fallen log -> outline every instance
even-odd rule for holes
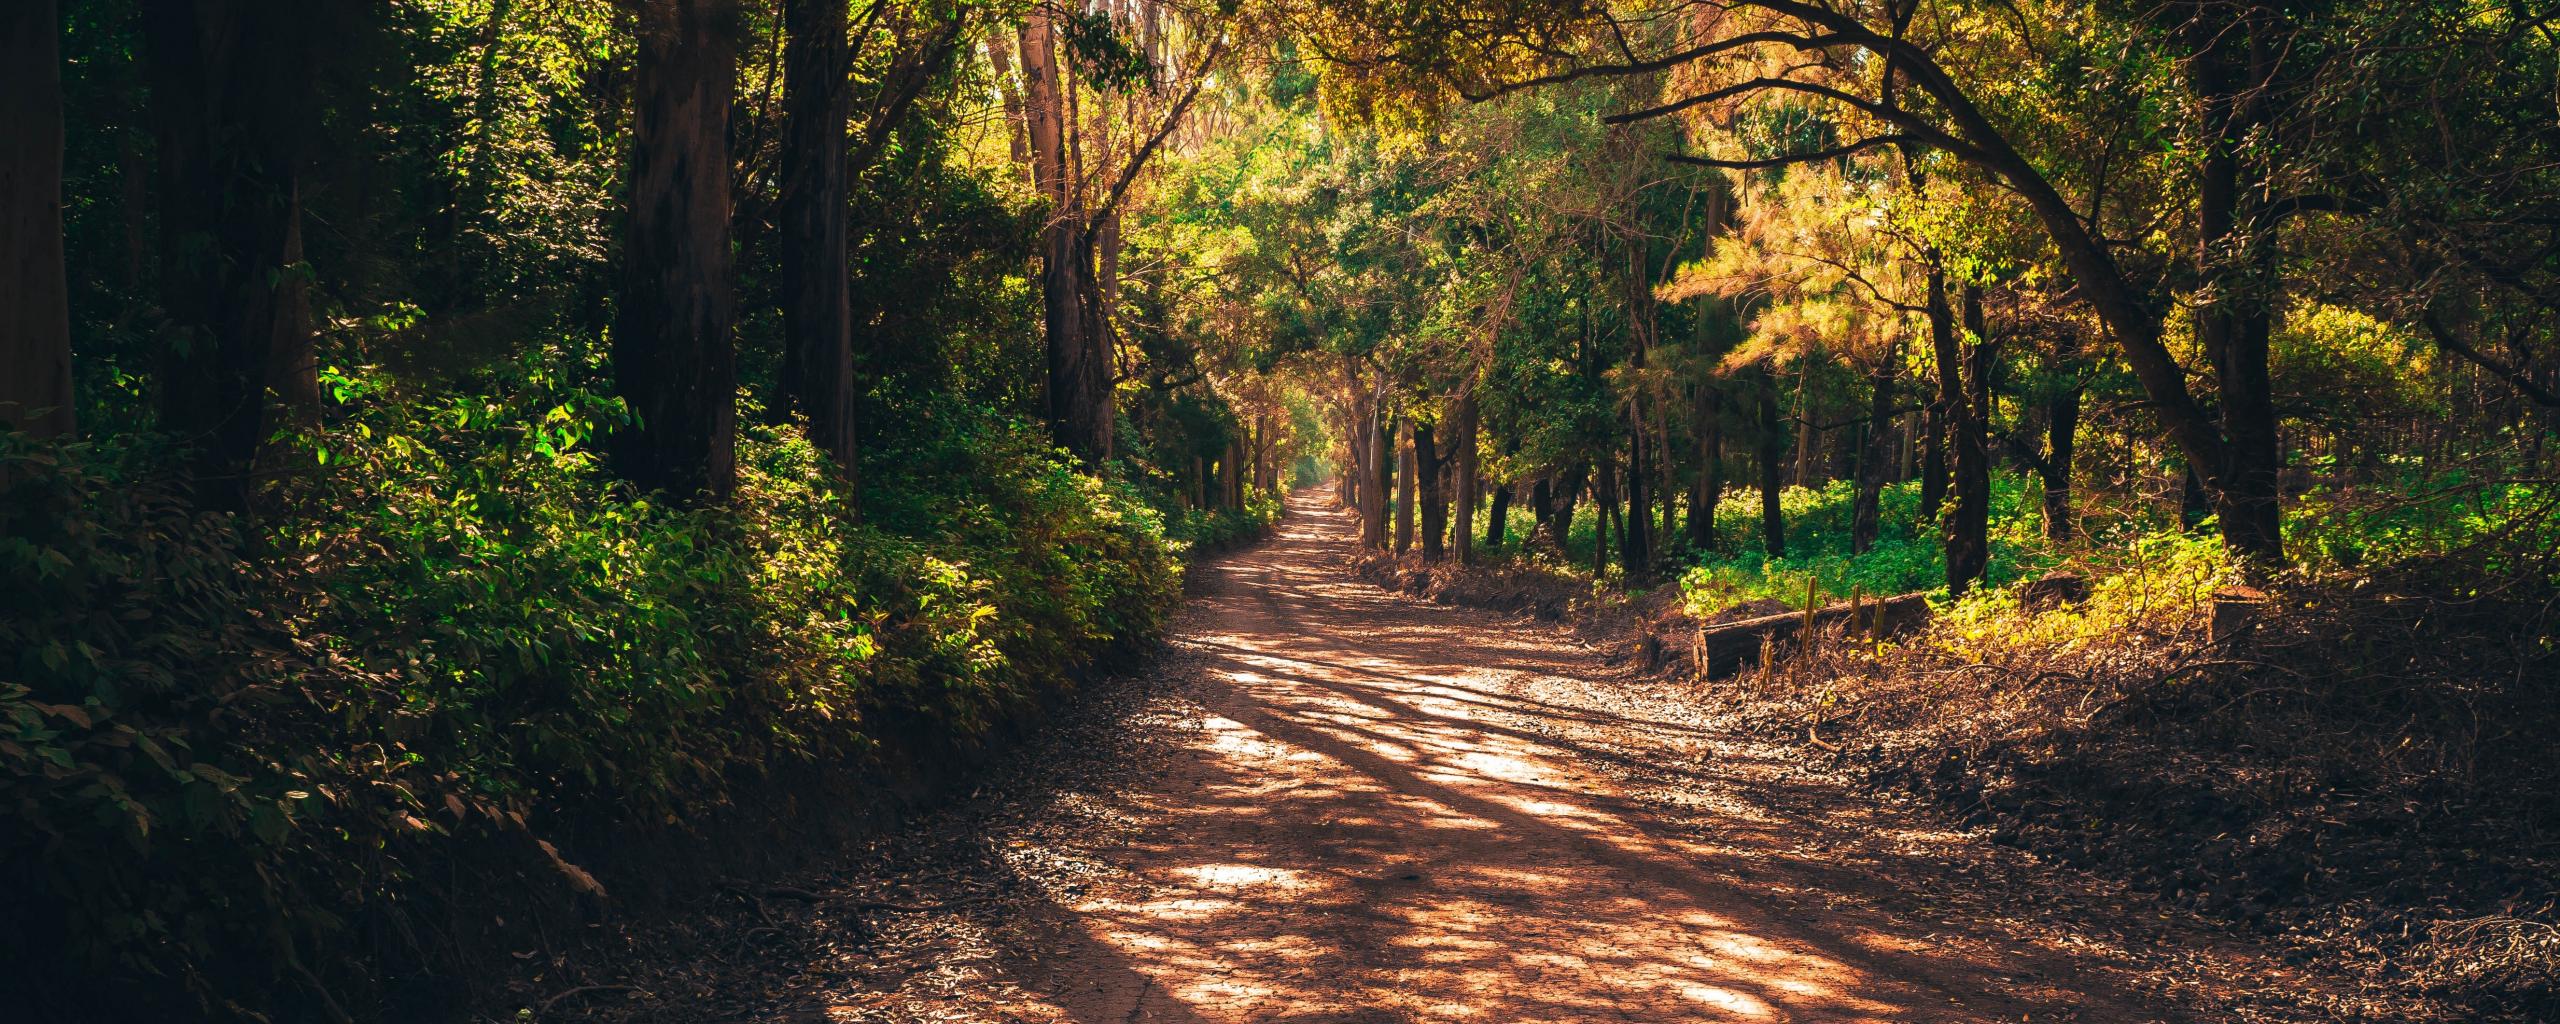
[[[1853,630],[1881,638],[1903,633],[1926,622],[1931,614],[1925,594],[1914,593],[1875,600],[1840,603],[1816,609],[1811,613],[1792,611],[1700,627],[1692,654],[1710,677],[1728,676],[1758,663],[1764,644],[1788,644],[1809,625],[1817,631],[1854,620]]]

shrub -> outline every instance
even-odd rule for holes
[[[592,454],[620,405],[533,372],[470,394],[408,394],[333,373],[337,407],[326,426],[274,446],[262,518],[244,521],[195,511],[143,440],[123,449],[0,438],[0,566],[16,584],[0,600],[0,862],[18,963],[51,963],[61,978],[165,980],[121,993],[188,992],[200,1007],[305,1005],[315,1016],[366,972],[342,946],[324,965],[313,952],[363,922],[372,935],[404,933],[424,903],[405,882],[448,860],[468,832],[522,835],[509,849],[540,851],[574,888],[595,883],[533,837],[552,813],[578,805],[657,824],[722,801],[737,780],[785,763],[868,758],[888,739],[965,743],[1091,666],[1155,635],[1178,597],[1181,573],[1162,518],[1123,489],[1076,472],[1034,429],[966,408],[921,409],[896,458],[865,465],[870,503],[858,510],[825,457],[788,426],[750,426],[740,441],[737,498],[718,508],[683,510],[627,493]]]

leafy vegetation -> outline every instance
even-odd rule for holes
[[[1923,591],[1937,624],[1832,668],[1885,696],[1988,665],[2054,714],[2071,679],[2087,700],[2190,710],[2189,668],[2268,661],[2206,646],[2216,593],[2243,586],[2302,630],[2376,623],[2397,647],[2215,676],[2242,709],[2152,741],[2249,746],[2252,726],[2328,721],[2359,746],[2308,754],[2331,793],[2365,764],[2415,780],[2422,748],[2465,800],[2496,784],[2547,794],[2552,780],[2453,737],[2460,710],[2524,721],[2548,705],[2560,488],[2560,140],[2548,128],[2560,23],[2525,4],[1690,0],[1108,3],[426,0],[397,4],[31,0],[0,20],[0,531],[0,861],[6,1001],[64,1012],[107,990],[112,1013],[358,1019],[389,1005],[373,967],[457,971],[467,940],[431,936],[436,873],[503,861],[601,896],[559,824],[666,829],[796,766],[878,765],[990,735],[1091,670],[1145,649],[1178,600],[1185,561],[1260,536],[1292,488],[1335,481],[1371,556],[1568,574],[1603,593],[1674,586],[1694,617]],[[2408,712],[2401,737],[2365,719],[2247,718],[2273,674],[2331,676],[2293,689]],[[2030,601],[2026,585],[2060,570],[2086,593]],[[2413,607],[2450,609],[2459,636],[2429,637]]]

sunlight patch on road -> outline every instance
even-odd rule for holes
[[[1265,886],[1287,888],[1300,888],[1309,884],[1302,871],[1241,863],[1211,863],[1181,869],[1178,873],[1201,885],[1234,888]]]
[[[1727,1012],[1760,1018],[1774,1017],[1775,1010],[1766,1003],[1754,997],[1728,989],[1711,985],[1683,984],[1675,988],[1684,998],[1714,1006]]]

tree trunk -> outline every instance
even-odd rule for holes
[[[1008,127],[1009,152],[1015,164],[1028,167],[1033,163],[1029,144],[1026,106],[1021,85],[1015,75],[1011,41],[1001,32],[990,32],[986,40],[990,66]]]
[[[1113,422],[1107,357],[1094,333],[1097,326],[1088,303],[1096,297],[1083,234],[1086,228],[1082,197],[1068,171],[1065,94],[1058,64],[1056,32],[1047,6],[1034,6],[1028,15],[1020,33],[1026,125],[1036,188],[1050,203],[1041,233],[1043,307],[1047,356],[1046,411],[1054,438],[1087,465],[1098,468],[1110,458]]]
[[[304,272],[295,262],[300,168],[319,124],[311,71],[340,11],[310,2],[148,0],[141,10],[159,148],[161,299],[170,339],[159,377],[160,427],[194,452],[191,468],[200,499],[215,508],[244,509],[249,497],[248,467],[269,431],[267,389],[282,377],[278,358],[297,366],[308,359],[288,346],[310,336],[294,327],[296,288]]]
[[[2263,12],[2252,4],[2230,18],[2195,18],[2198,52],[2190,61],[2190,83],[2204,103],[2207,140],[2198,178],[2199,276],[2203,282],[2192,325],[2198,345],[2215,369],[2223,438],[2221,465],[2203,463],[2226,549],[2250,559],[2273,564],[2283,559],[2278,489],[2282,461],[2270,384],[2268,354],[2277,277],[2275,227],[2242,179],[2241,147],[2265,122],[2266,56],[2254,52]]]
[[[1626,424],[1629,438],[1629,460],[1625,479],[1626,514],[1620,534],[1621,562],[1631,576],[1644,576],[1652,564],[1650,518],[1652,513],[1648,487],[1652,477],[1647,426],[1647,387],[1644,379],[1653,325],[1653,298],[1650,262],[1644,237],[1630,233],[1627,244],[1624,278],[1629,326],[1629,365],[1634,381],[1629,393]]]
[[[1785,557],[1785,527],[1781,499],[1783,484],[1783,461],[1786,440],[1780,415],[1777,395],[1778,381],[1774,374],[1763,372],[1758,390],[1759,434],[1756,458],[1758,464],[1762,527],[1764,550],[1768,557],[1779,560]]]
[[[829,454],[849,482],[859,469],[856,428],[859,390],[855,376],[850,299],[848,125],[851,117],[849,0],[790,0],[785,10],[784,95],[785,128],[779,166],[780,284],[784,337],[783,385],[790,400],[807,419],[810,441]]]
[[[75,431],[61,191],[64,144],[64,119],[59,50],[61,23],[55,0],[16,0],[0,10],[0,129],[9,141],[0,147],[0,297],[0,401],[0,428],[16,428],[40,439]]]
[[[1395,525],[1395,553],[1401,557],[1411,550],[1414,538],[1416,463],[1414,447],[1410,440],[1416,428],[1408,418],[1402,430],[1407,443],[1399,445],[1396,480]]]
[[[1239,440],[1231,439],[1225,457],[1221,460],[1222,486],[1226,493],[1225,500],[1227,507],[1240,510],[1245,507],[1244,448]]]
[[[1515,486],[1509,483],[1501,483],[1494,487],[1490,498],[1485,540],[1485,547],[1489,550],[1498,550],[1507,538],[1507,520],[1514,498]]]
[[[1715,513],[1722,492],[1722,431],[1715,387],[1710,381],[1700,381],[1696,386],[1693,400],[1698,446],[1698,462],[1693,480],[1686,528],[1691,547],[1702,555],[1715,548]]]
[[[2058,543],[2072,540],[2074,533],[2071,493],[2076,431],[2081,414],[2082,390],[2075,386],[2058,390],[2050,400],[2047,409],[2047,447],[2040,471],[2043,485],[2042,514],[2045,538]],[[2055,365],[2057,377],[2070,371],[2068,361],[2077,348],[2071,345],[2059,353]]]
[[[1412,428],[1412,444],[1420,509],[1422,558],[1427,562],[1439,562],[1445,559],[1445,539],[1447,523],[1447,506],[1444,482],[1447,466],[1437,446],[1435,424],[1417,420]]]
[[[1641,576],[1650,567],[1649,532],[1646,528],[1651,511],[1645,488],[1647,476],[1645,461],[1646,439],[1639,413],[1633,420],[1629,436],[1629,463],[1625,479],[1625,513],[1619,533],[1621,564],[1630,576]]]
[[[282,266],[288,268],[274,282],[277,306],[267,361],[266,388],[291,421],[302,424],[316,422],[320,406],[319,367],[316,346],[317,335],[310,302],[312,277],[304,258],[302,212],[298,197],[286,216]]]
[[[1529,498],[1533,521],[1531,539],[1534,540],[1541,530],[1554,537],[1555,499],[1555,486],[1551,478],[1552,474],[1539,476],[1531,486]]]
[[[1649,548],[1654,564],[1658,566],[1663,560],[1680,521],[1678,506],[1682,489],[1678,486],[1677,467],[1667,413],[1666,403],[1656,401],[1653,405],[1654,429],[1652,445],[1655,472],[1651,486],[1660,506],[1660,519],[1649,526]]]
[[[1453,426],[1455,455],[1451,469],[1455,486],[1454,513],[1454,528],[1451,539],[1457,561],[1462,564],[1474,564],[1473,522],[1478,501],[1478,465],[1476,407],[1474,394],[1471,390],[1458,400]]]
[[[624,288],[612,346],[617,382],[639,423],[621,440],[617,458],[623,475],[646,491],[664,491],[680,500],[725,499],[733,488],[736,399],[733,292],[730,271],[731,203],[727,129],[736,75],[732,0],[667,0],[639,5],[628,237]]]
[[[1948,301],[1944,272],[1932,266],[1928,285],[1933,351],[1938,367],[1941,405],[1946,408],[1952,471],[1950,478],[1952,505],[1944,527],[1946,578],[1951,596],[1961,596],[1983,573],[1987,558],[1988,469],[1983,426],[1974,391],[1981,386],[1979,380],[1968,382],[1968,363]],[[1969,285],[1963,291],[1963,325],[1981,347],[1979,288]],[[1978,367],[1972,377],[1981,377]]]
[[[1800,365],[1796,383],[1795,421],[1796,425],[1793,483],[1801,487],[1818,487],[1823,482],[1817,467],[1817,455],[1821,433],[1810,385],[1810,359]]]
[[[1592,479],[1592,468],[1589,463],[1579,463],[1568,472],[1557,500],[1553,533],[1559,554],[1565,553],[1575,511]]]
[[[1869,416],[1865,428],[1865,440],[1857,464],[1852,526],[1851,549],[1853,554],[1863,554],[1872,549],[1880,531],[1880,496],[1892,457],[1892,436],[1888,426],[1893,413],[1900,353],[1897,345],[1870,375],[1871,399]]]
[[[1925,406],[1920,418],[1921,446],[1919,474],[1919,519],[1923,525],[1937,522],[1943,505],[1947,483],[1946,434],[1947,419],[1943,403],[1934,399]]]
[[[1617,497],[1616,471],[1613,453],[1604,453],[1598,461],[1598,476],[1595,494],[1595,540],[1593,548],[1593,570],[1595,578],[1603,577],[1607,566],[1611,524],[1616,512]]]
[[[1367,477],[1367,429],[1364,418],[1355,406],[1340,416],[1341,434],[1345,438],[1339,463],[1343,472],[1335,491],[1336,506],[1351,511],[1357,516],[1365,507],[1363,500]]]
[[[1372,401],[1377,411],[1371,416],[1367,432],[1370,443],[1369,467],[1372,474],[1364,489],[1363,526],[1363,543],[1368,549],[1384,551],[1388,545],[1387,524],[1389,498],[1392,490],[1393,460],[1390,448],[1393,430],[1382,401]]]

